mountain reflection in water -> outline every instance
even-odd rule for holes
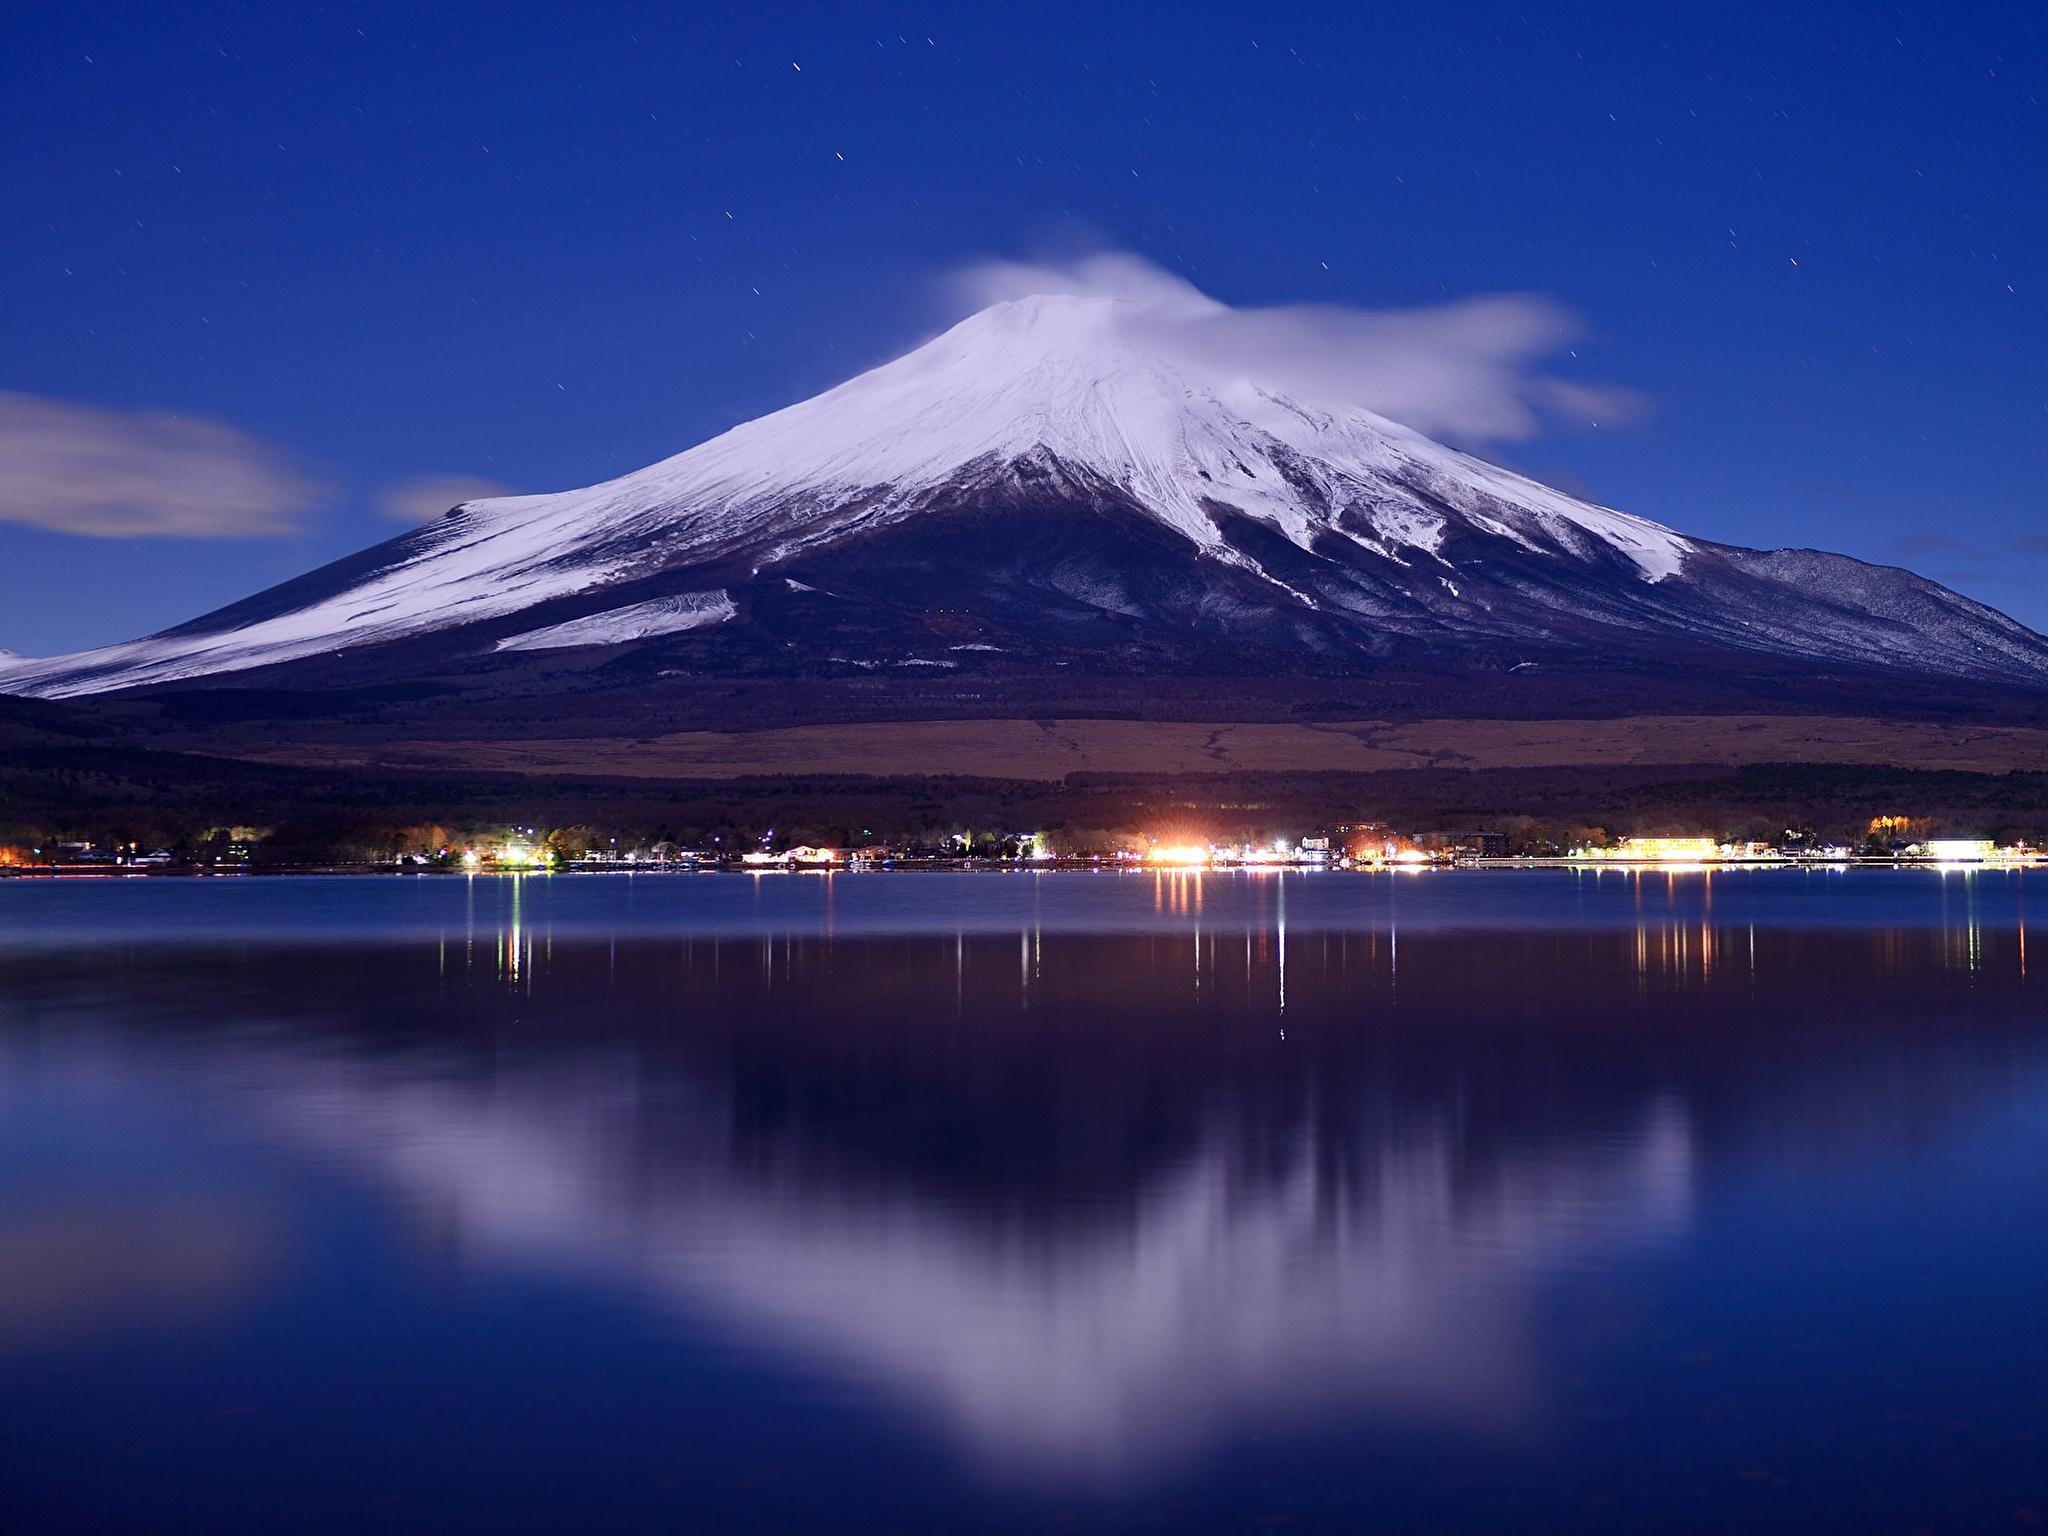
[[[408,945],[241,944],[0,952],[0,1120],[115,1105],[129,1140],[180,1115],[299,1174],[252,1193],[198,1181],[192,1239],[211,1259],[160,1265],[170,1298],[139,1305],[131,1220],[102,1244],[29,1241],[51,1218],[11,1181],[0,1210],[0,1293],[67,1296],[63,1326],[0,1322],[0,1358],[69,1345],[96,1303],[107,1328],[192,1326],[191,1291],[212,1285],[229,1311],[293,1283],[292,1234],[322,1180],[364,1189],[400,1215],[413,1264],[460,1276],[517,1275],[630,1299],[654,1329],[698,1331],[933,1431],[999,1483],[1102,1487],[1156,1480],[1245,1435],[1381,1423],[1526,1444],[1569,1414],[1573,1347],[1544,1313],[1552,1286],[1668,1254],[1686,1241],[1703,1188],[1757,1166],[1788,1177],[1940,1143],[2040,1092],[2048,1068],[2025,977],[2025,926],[1764,930],[1693,915],[1587,930],[1392,933],[1246,926],[1133,933],[594,938],[510,924]]]

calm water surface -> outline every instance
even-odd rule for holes
[[[21,1531],[2010,1530],[2048,1519],[2048,887],[2041,874],[1858,873],[973,875],[0,882],[0,1498]]]

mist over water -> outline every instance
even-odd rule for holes
[[[2048,1018],[2029,961],[2029,876],[1244,875],[128,883],[0,893],[0,1475],[37,1529],[294,1527],[720,1529],[1246,1528],[1811,1528],[1821,1512],[1869,1528],[2003,1526],[2041,1498],[2048,1327],[2036,1314],[2048,1165]],[[110,1443],[135,1475],[97,1475]]]

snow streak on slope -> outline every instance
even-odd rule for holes
[[[619,643],[716,624],[734,618],[737,608],[722,588],[634,604],[520,634],[498,642],[496,650],[533,650]]]

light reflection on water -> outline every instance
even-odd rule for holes
[[[32,949],[98,943],[301,942],[310,932],[336,943],[421,939],[505,945],[521,964],[536,938],[714,936],[854,937],[914,933],[1179,933],[1195,927],[1235,933],[1379,932],[1388,935],[1533,929],[1630,931],[1646,926],[1936,929],[1968,937],[1991,929],[2024,930],[2028,881],[2038,886],[2048,872],[2027,870],[1790,868],[1738,871],[1609,870],[1596,868],[1553,870],[1006,872],[436,876],[179,880],[0,880],[0,949]]]
[[[1995,1289],[1996,1204],[2043,1192],[2016,1128],[2048,1103],[2048,1064],[2017,876],[1805,894],[1817,921],[1788,924],[1779,890],[1730,876],[1472,884],[1481,916],[1521,903],[1573,904],[1580,919],[1474,928],[1445,903],[1461,877],[1380,882],[1177,874],[1119,879],[589,881],[524,880],[268,885],[269,903],[202,913],[208,944],[168,941],[192,917],[160,909],[119,939],[79,901],[0,943],[0,1391],[34,1403],[53,1367],[91,1379],[95,1398],[62,1422],[103,1430],[148,1363],[149,1394],[252,1371],[235,1341],[261,1318],[273,1341],[322,1332],[369,1352],[397,1316],[408,1335],[489,1325],[503,1357],[548,1359],[622,1306],[604,1355],[620,1373],[666,1359],[631,1408],[668,1426],[629,1521],[687,1509],[715,1524],[804,1519],[838,1442],[872,1443],[876,1527],[907,1476],[955,1522],[1037,1521],[1047,1496],[1112,1522],[1194,1485],[1227,1507],[1268,1494],[1214,1470],[1253,1444],[1298,1469],[1298,1496],[1340,1520],[1355,1499],[1421,1520],[1429,1468],[1453,1464],[1473,1520],[1505,1498],[1577,1508],[1573,1479],[1615,1458],[1651,1509],[1687,1404],[1626,1380],[1698,1358],[1793,1358],[1775,1329],[1696,1317],[1665,1295],[1739,1295],[1766,1314],[1790,1274],[1826,1275],[1846,1319],[1921,1258],[1862,1227],[1805,1230],[1768,1283],[1736,1261],[1799,1190],[1910,1208],[1931,1165],[1994,1154],[1944,1176],[1945,1263]],[[760,1407],[794,1469],[768,1509],[721,1483],[705,1385]],[[1916,1325],[1966,1362],[1968,1319],[1907,1314],[1841,1345],[1838,1434]],[[620,1406],[537,1365],[508,1385],[434,1380],[473,1419],[586,1411]],[[1993,1308],[2010,1361],[2048,1363],[2048,1338]],[[403,1416],[420,1385],[399,1365],[361,1411]],[[277,1454],[314,1463],[353,1431],[347,1416]],[[513,1525],[550,1507],[514,1468],[501,1489]],[[546,1293],[506,1315],[466,1301],[512,1283]],[[1371,1473],[1336,1482],[1312,1458],[1333,1439]],[[64,1481],[42,1466],[49,1508],[115,1495]],[[456,1499],[457,1451],[437,1487],[408,1487],[424,1508]],[[282,1376],[269,1390],[324,1401],[335,1381]],[[373,1323],[334,1299],[354,1285],[386,1297]],[[905,921],[904,889],[928,892],[921,928]],[[1411,1473],[1394,1451],[1434,1436]],[[1678,1311],[1618,1332],[1612,1317]]]

